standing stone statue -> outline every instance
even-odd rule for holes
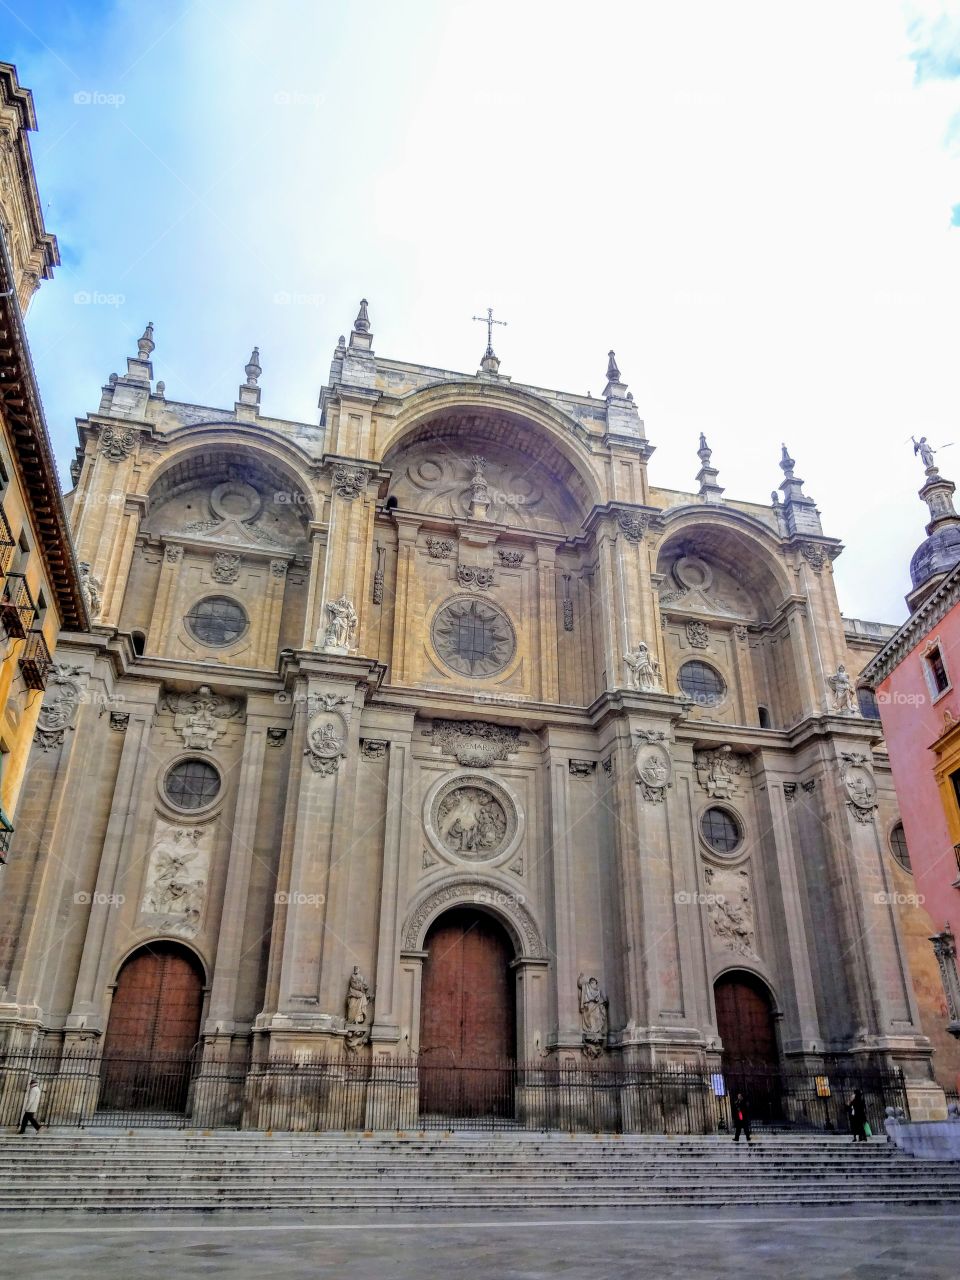
[[[922,462],[927,469],[934,469],[936,465],[935,460],[935,451],[929,444],[926,436],[922,436],[918,442],[912,435],[911,437],[915,455],[920,454]]]
[[[608,1012],[608,1001],[596,977],[588,977],[582,973],[578,977],[579,1002],[584,1050],[591,1056],[598,1056],[606,1044]]]
[[[348,989],[346,999],[346,1023],[351,1024],[362,1024],[366,1021],[366,1017],[370,994],[370,990],[361,973],[358,966],[354,966],[348,984]]]
[[[328,622],[323,635],[321,647],[325,649],[349,650],[354,645],[359,619],[352,602],[344,595],[338,599],[327,603],[325,607],[328,615]]]
[[[840,663],[836,674],[828,677],[828,683],[832,691],[834,703],[833,710],[839,714],[860,714],[855,692],[855,687],[844,665]]]
[[[660,664],[650,653],[649,648],[645,642],[640,641],[634,650],[626,654],[624,660],[630,674],[631,687],[642,692],[662,692]]]

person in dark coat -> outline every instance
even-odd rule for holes
[[[867,1142],[866,1132],[867,1116],[866,1103],[862,1091],[858,1089],[853,1096],[848,1108],[852,1133],[854,1142]]]
[[[738,1092],[733,1100],[732,1107],[733,1119],[735,1128],[734,1143],[739,1141],[741,1130],[745,1133],[747,1144],[751,1141],[750,1125],[748,1104],[742,1092]]]

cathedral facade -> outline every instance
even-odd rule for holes
[[[376,357],[366,303],[335,351],[316,426],[263,415],[255,350],[233,411],[171,401],[153,375],[150,326],[123,376],[111,375],[98,410],[82,420],[70,510],[93,626],[62,636],[22,801],[23,816],[1,903],[0,1026],[9,1043],[153,1053],[199,1050],[235,1061],[353,1055],[450,1063],[560,1059],[717,1067],[731,1056],[816,1070],[836,1059],[903,1067],[922,1098],[931,1056],[910,974],[891,841],[899,814],[875,719],[862,715],[855,678],[886,633],[842,619],[830,566],[841,545],[827,534],[785,448],[780,488],[768,506],[727,499],[702,437],[697,492],[658,490],[647,476],[652,447],[612,354],[600,399],[520,385],[502,374],[490,344],[475,376]]]

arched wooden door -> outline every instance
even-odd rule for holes
[[[185,1105],[190,1077],[190,1055],[199,1038],[204,979],[198,961],[188,949],[172,942],[157,942],[135,952],[121,968],[112,1004],[105,1043],[100,1100],[101,1109],[180,1111]]]
[[[772,1002],[768,989],[758,978],[748,972],[733,972],[718,978],[714,989],[718,1031],[723,1045],[723,1069],[729,1091],[742,1090],[747,1096],[754,1115],[758,1120],[775,1120],[780,1114],[781,1081],[780,1076],[781,1065]]]
[[[443,915],[433,924],[426,938],[421,1000],[421,1111],[456,1116],[507,1115],[513,1112],[512,1074],[503,1064],[514,1061],[516,1048],[515,978],[511,965],[515,951],[505,930],[486,913],[460,907]]]

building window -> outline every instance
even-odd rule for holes
[[[203,808],[215,799],[221,788],[221,781],[219,773],[215,767],[205,761],[197,759],[179,761],[169,770],[164,781],[164,792],[169,802],[180,809],[193,810]]]
[[[711,666],[699,660],[693,660],[683,664],[678,673],[678,682],[683,692],[699,706],[714,706],[722,702],[726,694],[726,685],[721,675]]]
[[[857,690],[857,698],[861,716],[868,719],[880,719],[879,707],[875,693],[868,686],[859,686]]]
[[[924,656],[925,666],[929,683],[935,696],[944,693],[950,686],[950,680],[946,668],[941,649],[939,645],[934,645]]]
[[[133,648],[135,656],[143,656],[145,649],[145,642],[146,638],[144,632],[139,630],[134,630],[131,634]]]
[[[893,828],[890,834],[890,845],[893,855],[899,864],[908,872],[912,871],[908,847],[902,822],[898,822]]]
[[[736,850],[742,839],[742,832],[739,824],[732,814],[727,810],[714,806],[705,811],[701,819],[701,830],[704,839],[711,849],[718,853],[729,854]]]
[[[765,729],[771,728],[771,720],[769,711],[767,707],[760,705],[758,708],[758,717],[759,727]]]
[[[220,647],[231,644],[241,636],[247,627],[247,616],[241,606],[230,598],[219,596],[205,598],[193,606],[186,616],[186,624],[192,635],[203,644],[213,647]]]

